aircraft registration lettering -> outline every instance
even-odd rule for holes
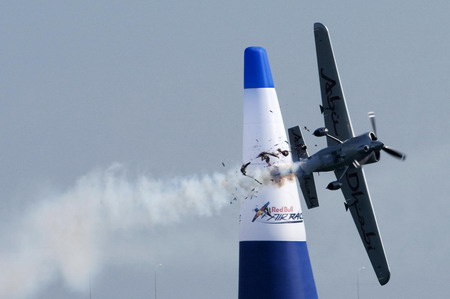
[[[376,235],[375,232],[366,232],[365,228],[366,222],[364,217],[360,214],[361,210],[359,198],[364,198],[365,194],[360,190],[360,183],[359,179],[358,172],[352,172],[349,170],[346,174],[346,178],[348,185],[352,192],[351,195],[354,202],[355,209],[363,238],[361,238],[365,241],[367,251],[376,249],[372,246],[370,238]]]
[[[313,184],[312,179],[311,177],[307,176],[306,175],[303,179],[305,183],[305,189],[308,196],[308,198],[311,203],[315,200],[317,200],[317,198],[316,196],[312,196],[312,191],[310,187]]]
[[[295,150],[296,154],[296,155],[298,159],[302,157],[303,151],[306,151],[306,147],[304,143],[303,144],[303,139],[301,135],[299,135],[295,132],[291,132],[294,137],[294,143],[292,146],[292,150]]]
[[[336,84],[336,81],[324,74],[323,69],[322,67],[320,73],[322,79],[326,80],[325,85],[325,90],[327,97],[328,109],[332,111],[331,115],[332,123],[333,121],[334,132],[337,138],[338,135],[339,137],[339,133],[337,129],[337,125],[339,122],[339,116],[335,111],[335,107],[336,109],[334,102],[340,100],[341,100],[340,96],[333,96],[333,88]]]

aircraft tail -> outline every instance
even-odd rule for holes
[[[298,173],[297,176],[304,198],[307,205],[308,209],[314,208],[319,206],[317,194],[313,173],[300,175]],[[302,134],[300,129],[297,125],[296,127],[289,128],[288,132],[289,134],[289,139],[290,143],[293,162],[296,162],[309,157],[307,150],[307,147],[303,139]]]

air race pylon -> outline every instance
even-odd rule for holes
[[[295,180],[287,180],[282,184],[266,183],[258,187],[257,196],[249,197],[241,202],[240,229],[239,269],[239,299],[273,299],[277,298],[292,299],[315,299],[317,295],[307,247],[305,230],[297,186]],[[292,162],[290,150],[266,52],[262,47],[250,47],[245,50],[244,65],[244,112],[243,155],[243,163],[251,162],[246,169],[248,174],[270,167]]]

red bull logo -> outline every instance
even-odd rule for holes
[[[291,206],[289,207],[285,206],[280,208],[275,207],[271,207],[271,212],[274,213],[290,213],[294,212],[294,210],[293,206]]]
[[[303,222],[303,217],[301,212],[295,211],[293,206],[285,206],[277,207],[273,206],[271,207],[269,206],[270,202],[268,202],[260,208],[256,207],[255,210],[256,213],[252,221],[252,223],[256,221],[260,223],[273,224],[282,224],[299,223]]]

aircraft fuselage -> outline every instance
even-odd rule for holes
[[[302,164],[301,168],[305,173],[333,171],[337,169],[344,168],[354,163],[365,164],[373,163],[378,161],[379,157],[377,154],[383,145],[380,141],[377,141],[375,135],[370,132],[349,139],[343,142],[325,148],[319,151],[308,158],[302,160]]]

